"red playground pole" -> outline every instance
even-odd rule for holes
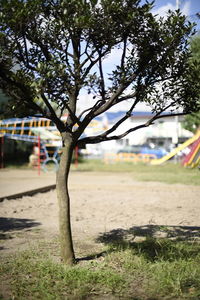
[[[77,169],[78,165],[78,146],[76,146],[75,149],[75,166]]]
[[[40,159],[41,145],[40,134],[38,137],[38,174],[40,177],[41,164]]]
[[[4,168],[4,136],[2,136],[1,139],[0,147],[1,159],[1,163],[0,168]]]

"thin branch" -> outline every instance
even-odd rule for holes
[[[81,112],[81,113],[78,118],[81,119],[83,115],[87,112],[92,110],[94,111],[100,107],[99,104],[103,105],[104,103],[105,105],[105,101],[109,99],[108,97],[103,101],[102,99],[97,101],[93,106]],[[114,107],[114,105],[126,100],[131,99],[136,96],[136,92],[135,92],[131,94],[129,94],[120,98],[116,98],[118,99],[113,104]]]
[[[81,125],[81,121],[80,120],[70,108],[68,104],[66,103],[65,105],[69,113],[71,119],[73,123],[72,122],[72,126],[76,124],[76,123],[80,126]]]
[[[99,61],[100,57],[98,56],[96,59],[92,60],[91,61],[91,62],[87,68],[86,69],[82,77],[84,80],[94,65]],[[107,49],[103,52],[101,54],[101,58],[108,52],[110,51],[110,48]],[[90,60],[91,56],[91,53],[90,55],[88,60]],[[82,67],[83,62],[81,65]]]
[[[98,100],[93,106],[89,108],[84,110],[85,111],[82,111],[78,118],[81,119],[84,114],[89,111],[94,110],[98,107],[99,104],[103,102],[104,105],[105,101],[104,101],[101,99],[102,100]]]
[[[56,125],[59,131],[62,132],[66,130],[69,132],[71,132],[70,128],[66,127],[65,126],[63,122],[58,118],[53,108],[44,94],[45,93],[41,93],[41,95],[42,99],[49,110],[50,112],[50,118]]]
[[[151,85],[152,84],[153,84],[166,81],[167,80],[178,78],[180,78],[178,76],[180,75],[178,74],[164,78],[161,78],[156,80],[152,80],[151,82],[151,80],[149,81]]]
[[[73,54],[71,54],[71,53],[66,51],[66,54],[72,58],[74,58]]]
[[[126,54],[127,42],[127,37],[125,37],[123,43],[123,51],[121,61],[121,68],[124,72],[124,67]]]
[[[131,94],[129,94],[125,96],[115,99],[117,100],[112,104],[114,105],[124,101],[127,100],[134,98],[136,96],[137,92],[136,91]]]
[[[81,127],[78,128],[76,132],[77,138],[79,138],[92,119],[106,111],[111,107],[117,103],[117,99],[134,79],[136,76],[134,73],[129,79],[126,83],[120,85],[116,92],[106,101],[99,101],[96,103],[96,107],[93,107],[85,117],[81,123]]]
[[[41,93],[41,97],[43,101],[49,110],[51,115],[53,116],[51,117],[57,118],[57,117],[53,108],[48,100],[44,94],[45,93]]]
[[[95,117],[104,112],[117,103],[116,100],[124,91],[136,77],[137,75],[135,74],[131,74],[133,75],[128,78],[125,83],[121,84],[116,91],[103,106],[96,110],[93,117]],[[86,117],[87,119],[87,116]]]
[[[69,41],[66,41],[65,54],[65,59],[67,66],[69,72],[71,76],[75,79],[75,74],[72,70],[72,68],[70,63],[68,57],[70,57],[74,60],[75,59],[75,55],[71,53],[68,51],[69,45]],[[72,42],[73,44],[73,41],[71,41]],[[71,39],[72,40],[72,36]]]
[[[23,53],[22,48],[19,41],[16,39],[15,40],[18,48],[19,54],[18,58],[20,61],[21,62],[29,69],[33,71],[36,71],[36,68],[35,68],[28,63],[27,62],[24,58],[24,57]]]
[[[83,61],[82,62],[80,65],[80,69],[82,69],[86,63],[90,60],[92,62],[91,56],[92,58],[94,54],[95,54],[96,50],[93,50],[89,55],[88,53],[85,49],[85,51],[82,55],[84,54],[87,55],[87,58]]]
[[[115,136],[110,137],[112,140],[115,139],[120,139],[124,137],[130,133],[137,130],[141,128],[144,128],[149,126],[153,124],[153,120],[154,121],[161,118],[170,117],[186,115],[189,113],[177,113],[173,114],[161,115],[153,118],[144,124],[137,126],[133,128],[131,128],[122,134],[116,137],[118,138],[113,137]],[[107,139],[110,140],[109,138]]]
[[[185,112],[179,113],[174,113],[161,115],[162,113],[175,104],[178,100],[176,100],[164,108],[155,115],[149,120],[145,123],[132,128],[119,135],[116,135],[108,137],[108,133],[109,134],[114,131],[127,119],[137,103],[137,101],[135,101],[133,105],[129,111],[128,110],[128,115],[126,115],[108,130],[99,135],[87,137],[79,140],[78,143],[82,145],[83,144],[88,144],[99,143],[103,141],[117,140],[123,138],[129,134],[130,133],[142,128],[145,128],[153,124],[154,121],[161,118],[179,116],[189,114]]]
[[[88,137],[81,139],[78,141],[78,145],[93,144],[99,143],[104,141],[117,140],[124,138],[126,136],[132,132],[133,132],[140,129],[145,128],[153,124],[153,121],[150,121],[149,119],[149,121],[143,124],[137,126],[133,128],[131,128],[123,133],[122,134],[108,137],[106,136],[105,138],[103,135],[93,136]],[[170,114],[156,117],[157,118],[151,118],[155,121],[156,119],[168,117],[172,117],[177,116],[186,115],[189,113],[178,113],[174,114]]]
[[[99,52],[99,69],[101,81],[100,83],[101,89],[101,96],[103,100],[104,102],[105,100],[105,87],[104,76],[103,72],[102,61],[101,52]]]
[[[102,134],[103,137],[107,137],[110,133],[114,132],[121,124],[129,118],[131,117],[133,109],[134,109],[137,104],[139,100],[137,99],[136,99],[133,104],[129,110],[130,111],[127,111],[124,117],[123,117],[119,120],[109,129]]]
[[[29,62],[28,53],[26,40],[26,36],[24,35],[23,35],[24,46],[26,59],[27,67],[29,67]]]
[[[43,54],[48,62],[49,61],[51,60],[51,55],[48,49],[48,46],[42,43],[41,41],[42,40],[38,38],[37,33],[36,31],[34,37],[33,34],[29,34],[28,30],[27,29],[26,35],[28,39],[29,40],[34,43],[38,46],[39,46],[42,51]],[[33,30],[37,28],[37,24],[36,23],[34,24],[35,28],[32,28]]]

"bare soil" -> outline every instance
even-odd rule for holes
[[[139,182],[135,181],[131,173],[122,173],[116,174],[112,173],[76,172],[72,172],[70,179],[71,211],[73,236],[76,250],[78,256],[94,253],[106,243],[110,242],[114,239],[140,239],[147,235],[174,238],[200,238],[200,219],[199,215],[200,207],[200,186],[192,186],[177,184],[167,184],[155,182]],[[14,200],[5,200],[0,203],[0,237],[1,241],[0,246],[1,254],[4,255],[25,249],[41,240],[51,240],[58,237],[58,210],[55,190],[46,193]]]

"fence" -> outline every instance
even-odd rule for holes
[[[151,161],[153,159],[157,158],[156,155],[152,154],[146,154],[138,153],[140,154],[130,153],[106,153],[104,157],[104,162],[106,163],[123,162],[134,162],[134,163],[138,162],[142,162],[147,163]]]

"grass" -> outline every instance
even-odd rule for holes
[[[85,160],[84,162],[79,164],[77,169],[73,165],[72,170],[82,171],[99,172],[129,172],[134,180],[143,181],[154,181],[163,182],[171,184],[178,183],[192,185],[200,185],[200,170],[197,168],[194,169],[182,167],[180,163],[169,162],[162,165],[153,166],[151,165],[139,163],[136,164],[132,163],[122,163],[106,164],[99,160]]]
[[[72,267],[66,267],[52,259],[56,244],[43,244],[33,249],[22,252],[12,256],[7,257],[2,260],[0,277],[2,288],[0,299],[30,300],[35,299],[41,300],[66,299],[100,299],[121,299],[144,300],[175,300],[200,300],[200,244],[196,242],[176,241],[161,239],[148,238],[144,241],[139,243],[120,243],[110,244],[107,248],[106,255],[100,258],[89,261],[83,261]]]
[[[72,163],[71,171],[78,171],[85,172],[83,171],[92,172],[109,172],[120,173],[127,172],[131,175],[134,180],[141,181],[154,181],[167,183],[172,184],[181,183],[179,184],[194,185],[200,185],[200,170],[197,168],[192,169],[190,168],[183,167],[180,163],[168,162],[162,165],[153,166],[148,164],[140,163],[131,163],[125,162],[109,164],[105,164],[102,160],[82,160],[77,167]],[[29,168],[27,163],[22,164],[18,163],[13,164],[7,164],[7,168],[11,169],[12,168],[25,169]],[[55,167],[55,165],[52,166]]]

